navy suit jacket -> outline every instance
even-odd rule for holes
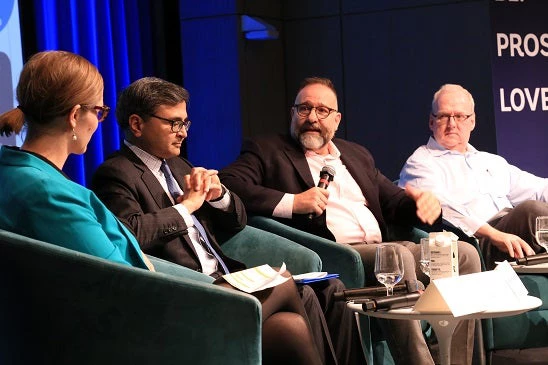
[[[285,193],[297,194],[314,187],[314,182],[304,152],[298,143],[289,136],[276,135],[278,136],[261,137],[245,141],[237,160],[221,171],[220,176],[223,184],[240,196],[249,215],[272,216],[273,211]],[[416,215],[416,203],[405,192],[382,174],[375,166],[374,160],[369,151],[362,146],[336,137],[333,142],[340,151],[342,161],[359,186],[368,203],[368,207],[378,222],[384,239],[387,233],[387,224],[410,225],[421,225]],[[328,229],[326,223],[326,213],[311,220],[305,215],[294,214],[291,220],[272,217],[283,223],[308,232],[333,240],[334,236]]]
[[[95,172],[92,181],[92,189],[113,213],[134,232],[143,251],[154,256],[174,262],[197,271],[203,271],[188,234],[187,227],[184,220],[172,204],[168,196],[154,175],[138,157],[124,145],[122,149],[110,156]],[[245,268],[243,264],[224,255],[216,237],[222,234],[224,238],[231,236],[244,228],[248,221],[242,201],[234,194],[232,194],[231,204],[227,212],[211,207],[206,201],[194,214],[203,226],[213,247],[221,256],[231,271],[236,271]],[[192,166],[186,159],[175,157],[166,161],[179,185],[184,189],[183,176],[190,173]]]

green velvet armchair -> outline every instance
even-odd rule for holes
[[[249,226],[229,239],[221,243],[222,250],[228,256],[238,260],[244,263],[249,267],[268,264],[274,267],[280,267],[284,261],[287,268],[292,274],[300,274],[308,272],[322,271],[322,261],[320,257],[316,252],[297,243],[289,239],[267,231]]]
[[[179,364],[245,364],[256,365],[261,363],[261,304],[251,295],[213,285],[210,277],[156,258],[150,257],[158,272],[153,272],[119,264],[5,231],[0,230],[0,275],[2,284],[0,292],[0,363],[8,365],[17,364]],[[243,231],[225,243],[226,247],[240,253],[244,260],[250,252],[255,260],[277,265],[284,260],[294,272],[317,271],[321,266],[321,260],[314,254],[285,239],[247,226]],[[290,261],[291,257],[300,257],[299,261]]]
[[[273,219],[261,216],[252,216],[248,218],[248,224],[259,229],[273,233],[295,242],[318,254],[322,261],[322,270],[339,274],[341,279],[347,288],[355,288],[362,287],[365,279],[361,258],[358,252],[349,246],[337,244],[332,241],[288,226]]]

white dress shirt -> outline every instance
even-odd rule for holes
[[[334,179],[327,188],[330,193],[326,209],[326,221],[328,229],[333,233],[337,242],[341,243],[368,242],[373,243],[382,241],[382,237],[378,223],[372,213],[367,207],[367,202],[360,188],[345,166],[340,158],[341,153],[331,141],[328,145],[329,151],[328,155],[320,155],[308,150],[305,154],[316,187],[319,181],[322,168],[327,165],[333,167],[336,173]],[[292,218],[294,195],[286,193],[272,214],[277,217]]]
[[[127,141],[124,140],[125,145],[133,151],[143,162],[155,176],[173,204],[173,208],[177,210],[185,222],[188,229],[188,234],[196,252],[202,267],[202,272],[207,275],[217,271],[217,261],[214,256],[207,251],[200,242],[200,232],[194,227],[194,223],[191,215],[183,204],[176,204],[169,191],[165,177],[160,168],[162,160],[152,155]],[[214,202],[207,202],[212,206],[218,209],[227,211],[231,199],[228,190],[221,200]],[[184,193],[176,181],[174,182],[181,195]]]
[[[432,191],[441,201],[443,214],[443,219],[471,236],[492,217],[505,208],[511,208],[527,200],[536,200],[547,201],[548,195],[548,179],[538,177],[509,164],[503,157],[493,154],[479,151],[469,144],[465,153],[449,150],[439,145],[432,136],[426,145],[421,146],[409,157],[400,174],[399,184],[402,188],[407,182],[420,189]]]

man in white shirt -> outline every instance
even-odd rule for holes
[[[471,94],[460,85],[447,84],[442,86],[434,95],[431,114],[429,118],[429,127],[433,134],[426,145],[419,147],[408,159],[401,172],[399,182],[400,186],[411,185],[417,188],[430,190],[441,200],[444,223],[459,229],[467,235],[478,237],[488,269],[495,267],[495,261],[530,255],[545,251],[535,242],[535,217],[548,215],[548,179],[538,177],[509,164],[505,159],[497,155],[476,150],[469,142],[470,136],[475,126],[474,100]]]
[[[238,159],[220,172],[221,181],[241,198],[249,214],[268,216],[294,227],[343,244],[349,244],[360,253],[364,267],[367,285],[379,285],[373,273],[376,246],[387,236],[387,224],[417,225],[422,224],[431,225],[440,220],[441,210],[439,202],[432,193],[412,188],[401,189],[388,179],[376,168],[371,154],[362,146],[334,136],[342,117],[339,111],[336,92],[331,80],[314,77],[304,80],[291,108],[291,136],[267,136],[245,141]],[[432,364],[433,360],[428,350],[417,321],[382,321],[383,327],[393,356],[397,364]],[[457,332],[452,341],[454,363],[469,364],[471,360],[473,322]],[[410,242],[398,242],[404,261],[404,280],[416,280],[416,262],[420,254],[420,246]],[[464,242],[459,242],[459,269],[462,274],[480,271],[479,256],[472,246]],[[324,166],[330,166],[336,171],[336,176],[327,189],[318,187],[319,173]],[[427,280],[423,275],[419,279]]]

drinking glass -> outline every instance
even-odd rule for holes
[[[538,216],[536,219],[536,230],[535,234],[537,242],[540,245],[548,252],[548,216]]]
[[[376,250],[374,273],[378,281],[387,287],[387,296],[393,295],[393,287],[403,278],[404,272],[403,259],[396,244],[380,244]]]
[[[431,259],[430,252],[430,239],[428,238],[421,238],[420,242],[421,250],[421,254],[419,264],[420,262],[420,268],[422,272],[426,275],[430,277],[430,263]]]

